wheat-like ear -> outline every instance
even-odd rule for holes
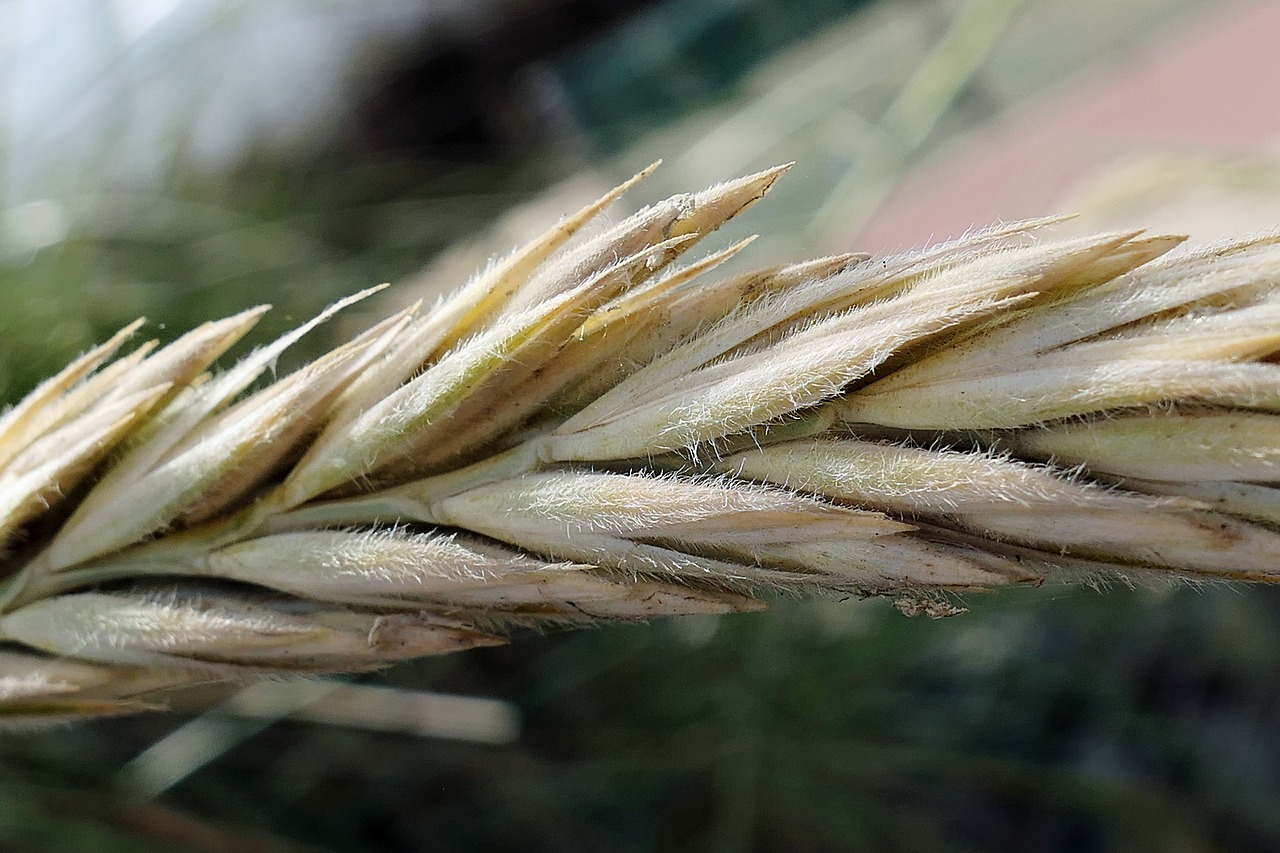
[[[876,260],[853,254],[714,279],[710,272],[746,243],[679,265],[690,247],[766,193],[784,167],[653,205],[587,239],[579,234],[632,180],[487,271],[425,314],[409,308],[293,373],[243,395],[285,348],[351,299],[217,375],[212,362],[255,324],[263,308],[201,327],[160,350],[149,343],[113,361],[136,324],[74,363],[0,417],[0,724],[30,725],[163,707],[164,692],[196,683],[279,673],[368,670],[408,657],[504,642],[517,627],[755,610],[769,594],[838,592],[868,595],[978,589],[1055,577],[1183,577],[1270,581],[1280,575],[1280,236],[1268,235],[1191,252],[1177,238],[1118,233],[1058,242],[1035,236],[1049,220],[1001,226],[918,252]]]

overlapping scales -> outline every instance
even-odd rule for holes
[[[1280,240],[1271,234],[1200,250],[1179,249],[1182,238],[1119,233],[1058,242],[1041,236],[1052,220],[1007,224],[913,253],[876,260],[853,254],[714,277],[749,241],[679,265],[687,250],[766,193],[785,166],[655,204],[589,237],[582,230],[646,170],[425,311],[414,305],[294,372],[249,391],[285,348],[361,293],[218,374],[212,363],[257,323],[262,307],[200,328],[161,349],[151,342],[119,356],[136,323],[78,360],[0,417],[0,727],[150,710],[180,687],[273,673],[372,669],[408,657],[500,643],[519,627],[753,610],[777,592],[883,594],[965,590],[1104,575],[1275,581],[1280,575]]]

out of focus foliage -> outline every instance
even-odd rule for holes
[[[721,99],[761,60],[800,37],[810,36],[825,24],[866,3],[862,0],[670,0],[655,6],[602,37],[556,61],[553,68],[563,85],[566,99],[592,142],[605,151],[619,151],[657,126]]]
[[[330,850],[1160,850],[1270,850],[1280,841],[1272,797],[1280,781],[1280,732],[1273,721],[1280,688],[1268,674],[1280,667],[1278,596],[1184,589],[1160,592],[1022,591],[971,600],[974,613],[938,622],[904,618],[884,603],[781,604],[772,614],[703,622],[676,622],[527,639],[509,648],[419,662],[382,677],[397,684],[508,698],[525,715],[523,737],[508,747],[466,745],[282,722],[233,749],[165,796],[161,802],[212,822],[273,832],[280,842]],[[3,742],[6,777],[85,790],[98,799],[133,752],[174,724],[148,717]],[[39,799],[24,786],[9,795],[8,814],[43,814],[46,823],[83,813],[73,797]],[[27,818],[0,824],[10,839],[32,838],[42,825]]]

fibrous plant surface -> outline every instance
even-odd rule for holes
[[[776,594],[893,595],[903,612],[953,613],[945,594],[1060,579],[1274,581],[1280,571],[1280,233],[1190,250],[1179,237],[1122,232],[1061,241],[1044,236],[1052,220],[1004,224],[920,251],[880,258],[848,254],[728,276],[714,271],[746,243],[689,260],[692,247],[766,193],[785,166],[662,202],[586,237],[582,230],[646,171],[481,273],[440,304],[403,310],[296,372],[266,381],[281,351],[362,293],[221,371],[213,363],[258,322],[263,306],[198,328],[169,344],[127,347],[138,323],[81,357],[0,417],[0,720],[13,727],[153,709],[182,687],[280,674],[371,670],[407,658],[506,642],[522,628],[761,609]]]

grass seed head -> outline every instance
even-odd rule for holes
[[[906,611],[947,612],[939,593],[1055,579],[1176,577],[1276,581],[1280,569],[1280,237],[1272,233],[1198,250],[1182,247],[1183,238],[1122,233],[1062,241],[1041,236],[1052,220],[1012,223],[887,259],[845,255],[724,276],[716,269],[750,241],[678,265],[686,251],[764,195],[786,166],[659,202],[590,235],[586,227],[651,167],[480,274],[429,311],[405,310],[290,375],[248,391],[286,348],[365,291],[215,374],[212,363],[260,319],[262,307],[203,326],[162,349],[149,342],[122,355],[135,323],[37,388],[0,418],[0,727],[20,727],[154,709],[181,686],[279,673],[368,670],[411,657],[506,642],[493,630],[757,610],[773,593],[891,594]]]

